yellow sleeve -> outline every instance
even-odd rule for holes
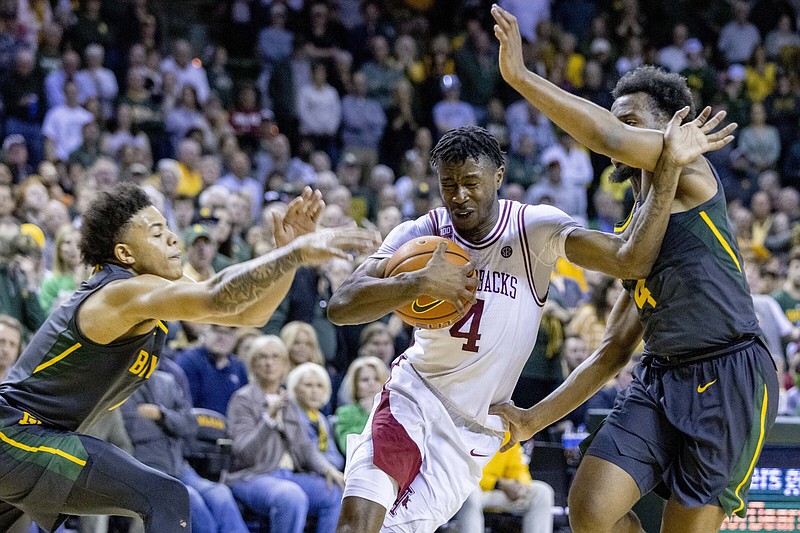
[[[522,446],[518,443],[505,453],[497,453],[486,465],[483,470],[483,475],[480,484],[481,489],[484,491],[494,490],[496,484],[499,479],[511,479],[526,483],[531,482],[531,478],[528,464],[524,459]]]
[[[524,452],[520,444],[518,443],[505,453],[508,457],[502,477],[507,479],[511,479],[519,481],[523,483],[530,483],[532,480],[529,469],[529,465],[524,459]]]

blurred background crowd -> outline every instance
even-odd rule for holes
[[[437,180],[429,165],[430,150],[446,129],[473,124],[484,126],[499,140],[507,159],[502,198],[555,205],[586,225],[607,232],[627,216],[634,201],[628,184],[611,184],[609,159],[587,151],[507,87],[500,77],[488,1],[417,0],[0,0],[0,372],[5,372],[48,313],[92,273],[77,249],[81,215],[96,192],[124,180],[142,185],[184,244],[185,273],[202,281],[227,266],[269,252],[274,246],[271,216],[308,185],[320,190],[327,205],[320,222],[326,228],[354,224],[377,229],[383,237],[400,222],[421,216],[441,204]],[[760,321],[783,382],[781,413],[800,415],[800,352],[800,135],[800,0],[709,1],[567,0],[498,0],[519,19],[527,66],[556,84],[608,109],[614,84],[628,70],[651,63],[686,76],[697,105],[723,109],[739,124],[736,142],[708,156],[723,182]],[[392,360],[407,347],[412,331],[393,315],[364,326],[334,326],[326,317],[327,300],[358,264],[338,259],[315,269],[300,269],[285,301],[264,328],[250,329],[168,323],[170,372],[184,386],[186,405],[229,416],[234,455],[254,453],[245,410],[248,387],[274,398],[272,416],[294,408],[321,457],[293,451],[257,453],[266,471],[311,471],[325,481],[327,463],[342,471],[347,434],[360,431]],[[556,387],[600,342],[608,313],[621,288],[619,281],[558,263],[538,340],[513,399],[519,405],[532,405]],[[331,506],[314,484],[294,479],[321,531],[330,531]],[[630,367],[588,404],[608,408],[630,379]],[[256,489],[229,483],[238,502],[266,515],[276,509],[248,499]],[[585,423],[586,405],[539,438],[558,440],[562,431]]]

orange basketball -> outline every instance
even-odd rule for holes
[[[466,251],[453,241],[437,236],[426,236],[413,239],[400,247],[391,257],[386,267],[385,277],[393,276],[405,272],[413,272],[426,266],[440,242],[446,242],[448,246],[445,255],[446,259],[455,264],[462,265],[469,262],[470,258]],[[467,302],[463,313],[459,314],[453,304],[426,296],[421,296],[414,301],[395,310],[398,316],[405,322],[413,326],[428,329],[440,329],[451,325],[464,316],[472,305]],[[473,277],[477,275],[474,271]]]

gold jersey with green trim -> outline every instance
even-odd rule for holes
[[[90,296],[111,282],[133,276],[133,272],[115,265],[105,264],[89,280],[85,281],[71,298],[51,314],[35,335],[0,386],[0,396],[12,406],[25,412],[25,419],[20,424],[41,424],[65,430],[80,431],[104,412],[119,407],[155,369],[166,339],[167,327],[159,321],[151,332],[105,345],[95,344],[81,333],[77,320],[77,314],[81,304]]]
[[[645,353],[660,356],[689,356],[733,343],[745,337],[761,335],[744,271],[743,261],[728,221],[723,186],[712,167],[718,190],[712,198],[691,210],[671,215],[657,260],[646,279],[622,281],[633,300],[644,329]]]

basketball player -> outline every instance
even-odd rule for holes
[[[132,185],[124,184],[98,195],[85,215],[81,229],[81,250],[85,261],[98,267],[96,274],[46,320],[0,387],[0,531],[7,531],[25,512],[46,530],[55,530],[68,514],[110,514],[142,517],[147,533],[189,532],[188,494],[181,482],[143,465],[110,444],[79,433],[95,419],[123,403],[155,370],[167,332],[165,321],[182,320],[232,326],[264,324],[287,292],[297,267],[347,255],[342,250],[364,250],[378,244],[370,232],[354,229],[312,232],[323,205],[319,194],[308,189],[290,204],[286,215],[275,219],[276,242],[284,246],[264,256],[229,268],[202,284],[183,279],[179,239],[167,228],[165,218],[153,207],[144,191]]]
[[[391,373],[362,435],[349,436],[345,476],[346,484],[338,532],[361,533],[383,531],[431,532],[453,515],[478,484],[484,464],[499,450],[505,430],[500,418],[487,415],[489,406],[509,399],[535,340],[553,266],[559,257],[565,257],[585,267],[624,277],[644,276],[649,271],[663,235],[680,168],[706,150],[726,145],[730,129],[705,137],[721,118],[705,123],[709,110],[694,122],[679,126],[688,109],[683,110],[672,120],[660,165],[641,213],[622,237],[583,229],[565,214],[552,206],[533,206],[497,199],[505,164],[497,141],[486,130],[472,126],[447,131],[431,153],[445,206],[397,227],[387,236],[379,250],[345,281],[329,302],[329,318],[338,325],[370,322],[423,295],[451,302],[461,309],[466,301],[473,302],[466,315],[448,329],[416,331],[413,345],[393,363]],[[419,271],[383,278],[388,259],[403,243],[423,235],[438,235],[451,239],[466,249],[472,261],[459,267],[444,260],[445,245],[441,243],[426,266]],[[468,275],[477,269],[477,281]]]
[[[491,410],[509,420],[514,440],[526,439],[581,404],[624,367],[643,333],[646,354],[634,372],[635,378],[589,446],[572,485],[569,502],[571,528],[576,532],[641,531],[640,523],[630,509],[639,498],[655,488],[668,499],[661,531],[666,532],[717,532],[725,514],[745,516],[750,479],[762,445],[776,415],[778,388],[775,366],[761,339],[736,239],[727,222],[725,195],[717,175],[703,157],[687,165],[680,176],[662,247],[651,271],[643,276],[622,276],[625,289],[611,313],[604,343],[554,393],[526,412],[505,404]],[[494,5],[495,33],[500,42],[500,69],[505,80],[574,138],[617,161],[617,174],[647,188],[648,170],[655,168],[663,138],[656,130],[669,129],[668,119],[676,110],[693,104],[684,78],[649,67],[640,67],[619,80],[611,113],[563,91],[529,71],[523,65],[519,32],[515,17]]]

